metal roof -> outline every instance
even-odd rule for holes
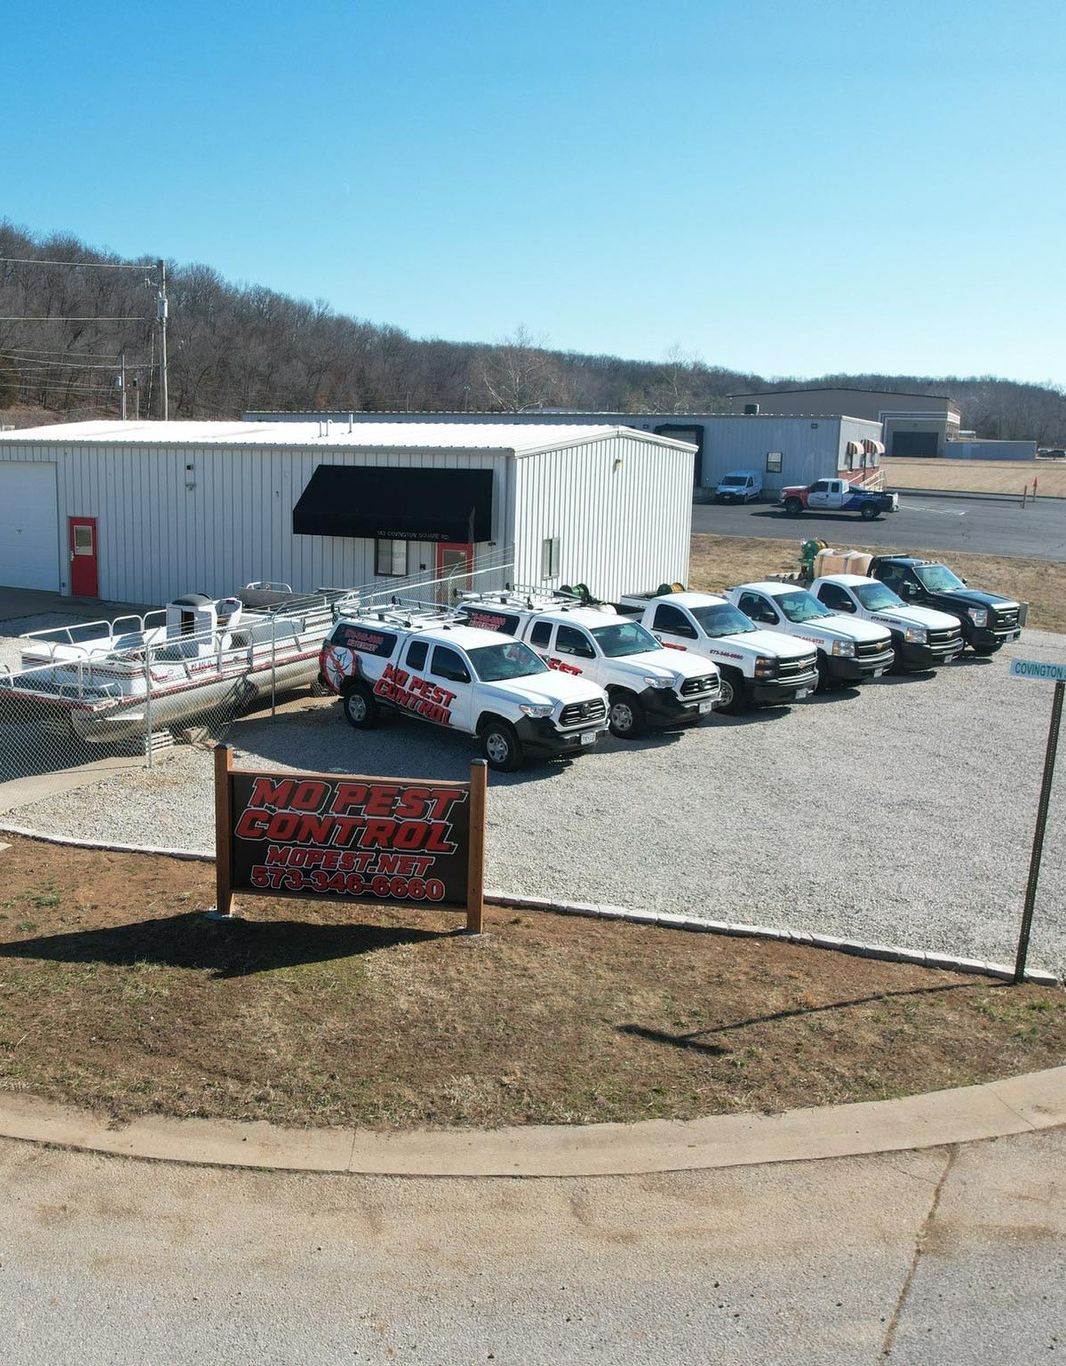
[[[381,449],[395,451],[456,449],[521,455],[603,439],[620,434],[672,448],[695,451],[691,444],[618,425],[523,425],[512,423],[357,423],[316,421],[295,423],[232,421],[121,421],[116,419],[52,425],[0,433],[0,446],[20,444],[129,445],[173,446],[177,445],[290,448],[295,447],[363,451]]]

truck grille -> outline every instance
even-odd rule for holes
[[[717,690],[717,680],[712,676],[703,676],[696,678],[686,679],[681,686],[680,692],[681,696],[690,696],[710,691]]]
[[[961,636],[961,627],[957,626],[953,628],[939,629],[928,629],[928,644],[932,647],[940,647],[947,646],[959,640]]]
[[[891,639],[888,635],[880,640],[857,642],[856,647],[856,658],[867,658],[879,655],[890,649]]]
[[[564,707],[560,715],[560,725],[565,727],[602,720],[606,714],[606,705],[600,698],[578,703],[570,704]]]
[[[1007,609],[994,609],[992,624],[995,629],[1011,630],[1017,628],[1019,624],[1019,613],[1017,607]]]
[[[808,673],[816,667],[816,655],[812,654],[794,659],[787,659],[779,661],[779,677],[783,678],[797,676]]]

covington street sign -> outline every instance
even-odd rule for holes
[[[1053,663],[1041,661],[1013,659],[1010,666],[1010,676],[1020,678],[1041,681],[1066,682],[1066,664]]]

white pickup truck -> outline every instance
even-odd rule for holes
[[[818,682],[816,650],[780,631],[760,628],[723,597],[699,592],[681,591],[668,593],[624,596],[616,605],[619,612],[636,617],[667,648],[691,652],[712,660],[719,669],[721,680],[719,710],[736,713],[753,704],[789,704],[814,692]]]
[[[823,576],[810,584],[810,592],[827,608],[836,613],[847,614],[886,627],[890,633],[895,654],[895,666],[902,670],[929,670],[957,659],[964,649],[961,626],[957,618],[927,607],[907,605],[885,584],[873,578],[843,573]]]
[[[345,718],[358,730],[375,726],[381,709],[389,709],[480,738],[485,760],[498,771],[519,769],[527,755],[573,755],[595,744],[607,728],[607,696],[593,680],[554,672],[526,645],[459,622],[451,612],[416,607],[405,611],[402,606],[370,611],[339,620],[319,655],[321,676],[327,687],[341,697]]]
[[[527,642],[553,671],[587,677],[607,691],[611,732],[618,738],[634,739],[649,728],[661,729],[694,722],[711,713],[721,696],[718,669],[707,660],[669,651],[641,626],[607,605],[591,606],[567,596],[517,588],[508,592],[465,595],[457,610],[471,626],[503,632]]]
[[[885,628],[851,616],[833,613],[804,588],[785,582],[771,580],[751,583],[728,589],[725,596],[755,623],[785,632],[816,647],[820,687],[847,686],[884,673],[895,663],[890,633]]]

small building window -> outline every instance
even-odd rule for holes
[[[766,457],[766,473],[778,473],[782,471],[783,453],[780,451],[768,451]]]
[[[558,537],[544,539],[542,543],[541,577],[545,579],[558,577],[560,572],[560,541]]]
[[[406,541],[390,539],[376,539],[375,544],[375,575],[380,576],[406,576],[408,572],[408,545]]]

